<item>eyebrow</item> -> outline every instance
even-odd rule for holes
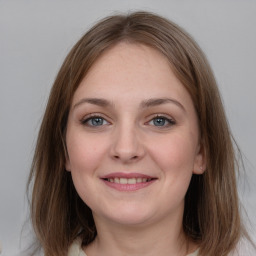
[[[141,108],[145,108],[157,106],[169,103],[173,103],[184,111],[186,112],[184,106],[178,101],[174,99],[170,98],[153,98],[151,99],[145,100],[141,102],[140,106]],[[83,98],[74,105],[73,108],[75,108],[84,103],[88,103],[94,105],[96,105],[102,107],[107,107],[115,105],[111,102],[105,99],[99,98]]]
[[[142,108],[152,107],[168,103],[172,103],[179,107],[180,108],[184,111],[185,111],[185,107],[178,101],[174,99],[170,98],[152,98],[154,99],[149,99],[144,101],[140,104]]]
[[[83,98],[74,105],[73,108],[75,108],[84,103],[88,103],[94,105],[100,106],[102,107],[106,107],[112,105],[110,102],[104,99],[100,98]]]

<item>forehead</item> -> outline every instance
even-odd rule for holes
[[[159,72],[160,69],[166,69],[162,71],[172,72],[167,58],[163,55],[157,50],[151,47],[147,46],[143,44],[135,43],[124,42],[120,42],[107,50],[99,57],[91,68],[86,76],[90,76],[94,75],[94,71],[98,73],[100,71],[105,75],[110,74],[113,70],[117,72],[126,69],[126,75],[140,75],[142,71],[149,72],[154,70]],[[159,70],[156,69],[158,66]]]
[[[165,97],[167,94],[172,97],[190,97],[182,84],[174,74],[168,59],[155,49],[141,44],[122,42],[109,49],[100,56],[90,69],[80,84],[74,96],[75,101],[84,96],[93,97],[108,97],[112,99],[118,98],[137,97],[146,97],[150,98],[155,97]]]

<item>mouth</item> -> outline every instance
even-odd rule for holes
[[[133,184],[144,183],[149,182],[156,179],[157,178],[141,178],[143,177],[135,178],[136,177],[132,178],[123,178],[117,177],[113,177],[111,178],[103,178],[104,180],[112,183],[121,184]]]
[[[122,191],[133,191],[141,189],[146,187],[154,183],[157,179],[157,178],[141,174],[135,173],[123,174],[125,173],[113,173],[115,174],[110,174],[103,177],[101,177],[102,181],[108,186],[117,190]]]

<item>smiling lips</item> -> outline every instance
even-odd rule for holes
[[[116,189],[120,191],[134,191],[140,189],[141,189],[150,185],[155,181],[156,181],[156,178],[141,174],[135,173],[123,174],[125,173],[115,173],[107,175],[101,178],[107,186]]]

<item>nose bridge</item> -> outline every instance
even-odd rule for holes
[[[139,127],[136,126],[135,122],[132,122],[128,120],[124,120],[124,121],[117,125],[114,130],[113,138],[112,151],[112,155],[115,159],[119,159],[126,162],[129,161],[141,158],[144,154],[144,150],[143,146],[141,142]]]

